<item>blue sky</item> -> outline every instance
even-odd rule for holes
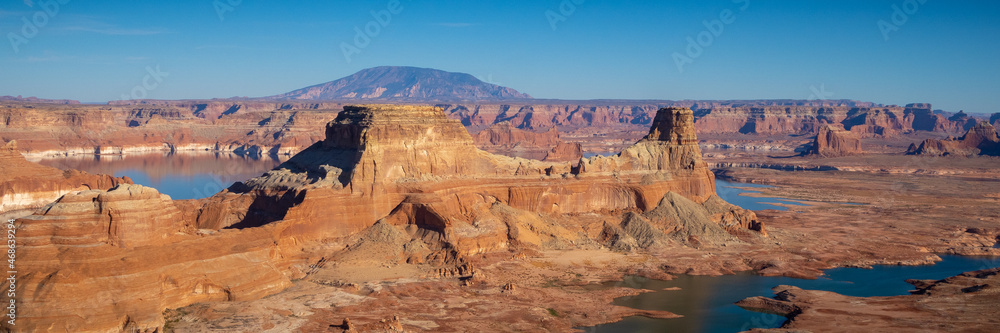
[[[307,1],[285,2],[251,0],[145,1],[15,0],[0,4],[0,94],[76,99],[89,102],[115,100],[139,90],[149,98],[182,99],[272,95],[343,77],[365,68],[383,65],[407,65],[467,73],[542,98],[581,99],[734,99],[807,98],[854,99],[890,104],[926,102],[951,111],[1000,112],[1000,1],[880,0],[801,1],[757,0],[650,1],[545,0],[539,1],[401,1],[384,28],[370,13],[389,10],[390,1]],[[341,45],[355,45],[356,27],[362,30],[371,22],[377,33],[347,61]],[[24,34],[24,20],[40,19],[37,34]],[[728,21],[717,36],[704,24],[715,20]],[[689,38],[697,43],[701,34],[701,51],[689,53]],[[45,4],[60,4],[55,15],[43,14]],[[878,22],[892,24],[895,29],[883,35]],[[678,70],[676,54],[691,59]],[[145,78],[159,68],[160,76]],[[894,23],[894,6],[901,8]]]

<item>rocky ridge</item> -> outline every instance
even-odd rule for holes
[[[994,156],[1000,156],[1000,138],[995,127],[984,121],[978,123],[967,131],[965,135],[958,139],[950,138],[944,140],[928,139],[923,142],[918,146],[912,143],[908,151],[909,154],[919,155],[940,156],[952,155],[959,156],[973,156],[977,155]]]

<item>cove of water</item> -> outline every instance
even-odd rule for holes
[[[682,275],[670,281],[651,280],[639,277],[628,277],[623,281],[606,284],[612,286],[658,290],[654,292],[616,299],[614,304],[641,309],[670,311],[685,317],[672,319],[653,319],[642,317],[630,317],[618,322],[583,329],[588,332],[738,332],[755,328],[778,328],[784,323],[785,318],[777,315],[748,311],[733,304],[747,297],[773,295],[772,288],[778,285],[791,285],[810,290],[825,290],[851,296],[864,297],[905,295],[914,288],[905,279],[941,279],[965,272],[996,267],[1000,266],[1000,258],[941,256],[943,260],[935,265],[915,266],[876,266],[872,269],[850,268],[838,268],[825,271],[825,275],[815,280],[808,280],[783,277],[765,277],[748,273],[715,277]],[[675,287],[681,290],[662,290]]]
[[[669,311],[685,317],[672,319],[654,319],[642,317],[630,317],[618,322],[592,327],[580,328],[588,332],[737,332],[757,328],[778,328],[787,320],[782,316],[745,310],[735,305],[736,301],[755,296],[773,296],[772,288],[779,285],[793,285],[804,289],[829,291],[851,296],[864,297],[905,295],[914,287],[904,281],[908,279],[941,279],[969,271],[1000,267],[1000,258],[949,256],[941,256],[943,260],[935,265],[913,266],[876,266],[872,269],[848,268],[838,268],[825,271],[823,276],[815,280],[796,279],[785,277],[765,277],[750,273],[714,277],[681,275],[670,281],[651,280],[639,277],[628,277],[623,281],[605,284],[608,286],[617,286],[658,291],[616,299],[615,304],[640,309]],[[722,199],[750,210],[771,209],[786,210],[773,203],[798,204],[777,198],[743,196],[739,194],[754,192],[737,188],[766,188],[766,185],[735,183],[717,180],[717,192]],[[680,290],[663,290],[667,288],[680,288]]]
[[[32,160],[37,163],[62,169],[75,169],[93,173],[113,175],[117,177],[129,176],[136,184],[152,187],[176,200],[207,198],[237,182],[256,177],[280,164],[278,160],[267,158],[253,158],[227,153],[206,153],[122,155],[83,155]]]
[[[803,204],[785,199],[770,197],[753,197],[740,195],[744,193],[761,193],[756,191],[741,189],[744,188],[770,188],[771,186],[766,185],[742,183],[736,183],[716,179],[716,189],[718,196],[728,202],[746,209],[755,210],[773,209],[782,211],[787,210],[787,207],[780,206],[775,204],[780,204],[800,206],[807,206]]]

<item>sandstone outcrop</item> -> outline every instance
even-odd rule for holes
[[[824,157],[837,157],[855,155],[862,153],[861,142],[857,134],[829,125],[824,125],[819,130],[813,144],[811,154],[818,155]]]
[[[958,156],[973,156],[977,155],[994,156],[1000,156],[1000,138],[995,127],[984,121],[978,123],[973,127],[961,138],[941,140],[933,139],[927,139],[918,146],[911,145],[908,154],[935,156],[945,156],[949,155]]]
[[[387,105],[361,107],[347,107],[327,127],[327,138],[304,151],[265,175],[233,186],[231,193],[223,193],[213,200],[242,195],[255,197],[252,201],[269,203],[258,207],[267,213],[246,215],[237,227],[267,224],[277,220],[292,220],[312,237],[341,237],[360,232],[382,217],[400,227],[411,225],[421,230],[413,233],[447,241],[446,247],[461,255],[500,250],[521,239],[508,239],[510,226],[497,223],[496,206],[500,205],[510,210],[548,214],[641,211],[653,209],[669,191],[701,204],[714,196],[714,177],[701,158],[690,109],[661,109],[647,137],[616,156],[581,159],[578,167],[568,163],[543,162],[493,155],[476,148],[471,137],[456,120],[448,119],[440,108]],[[734,214],[749,215],[752,221],[752,212],[742,211]],[[319,224],[319,220],[335,222]]]
[[[69,195],[17,222],[24,249],[18,293],[26,309],[18,315],[34,329],[114,331],[127,330],[152,331],[164,326],[163,311],[197,302],[251,299],[275,293],[290,285],[290,277],[302,277],[326,262],[374,265],[414,264],[428,266],[429,277],[475,276],[476,269],[468,257],[514,250],[595,249],[605,244],[620,249],[619,241],[599,239],[567,221],[578,215],[628,216],[616,232],[625,243],[630,236],[640,249],[663,241],[699,248],[764,236],[764,229],[754,213],[725,203],[715,195],[714,177],[701,157],[695,133],[693,111],[685,108],[659,109],[647,136],[618,155],[580,159],[577,163],[539,161],[495,155],[476,148],[473,139],[458,120],[447,118],[441,107],[372,105],[348,106],[327,124],[325,139],[310,146],[275,169],[204,200],[173,201],[151,189],[133,185],[119,185],[107,191],[87,191]]]
[[[0,330],[24,332],[41,331],[95,332],[152,331],[164,325],[162,311],[196,302],[252,299],[274,293],[290,285],[284,270],[277,267],[281,262],[276,239],[271,228],[225,232],[207,236],[197,235],[183,212],[169,198],[153,189],[137,185],[121,184],[107,191],[95,190],[68,194],[30,216],[17,220],[17,293],[18,309],[16,326],[0,324]]]
[[[556,127],[543,132],[535,132],[516,128],[508,122],[502,122],[493,125],[473,136],[476,146],[489,152],[509,156],[548,161],[576,161],[583,157],[582,146],[578,143],[569,143],[562,140]]]
[[[23,157],[17,147],[17,142],[0,143],[0,212],[6,212],[15,210],[39,208],[49,203],[65,194],[83,190],[98,189],[107,189],[117,185],[132,182],[127,178],[120,178],[104,175],[95,175],[73,170],[64,171],[30,162]]]

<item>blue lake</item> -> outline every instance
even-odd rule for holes
[[[226,153],[202,153],[198,154],[153,154],[131,155],[95,155],[48,158],[33,161],[41,164],[64,169],[71,168],[93,173],[109,174],[119,177],[128,176],[137,184],[152,187],[176,200],[205,198],[211,196],[236,182],[256,177],[280,164],[279,160],[250,158]]]
[[[914,288],[905,282],[906,279],[941,279],[969,271],[1000,267],[1000,258],[941,256],[944,260],[935,265],[919,266],[876,266],[872,269],[842,268],[827,270],[824,276],[815,280],[808,280],[783,277],[765,277],[747,273],[714,277],[682,275],[671,281],[663,281],[634,277],[608,285],[655,290],[660,291],[616,299],[615,304],[641,309],[670,311],[685,317],[672,319],[653,319],[642,317],[630,317],[620,322],[585,328],[586,332],[738,332],[755,328],[778,328],[786,321],[783,316],[747,311],[733,304],[738,301],[751,296],[773,296],[771,288],[780,285],[791,285],[806,289],[831,291],[846,295],[862,297],[904,295]],[[678,286],[682,290],[662,290]]]
[[[911,279],[941,279],[965,272],[996,267],[1000,267],[1000,258],[949,256],[941,256],[943,260],[935,265],[915,266],[876,266],[872,269],[848,268],[838,268],[825,271],[825,275],[815,280],[808,280],[783,277],[765,277],[750,273],[714,277],[681,275],[670,281],[651,280],[639,277],[628,277],[623,281],[607,284],[609,286],[618,286],[659,291],[616,299],[614,304],[641,309],[670,311],[685,317],[672,319],[654,319],[642,317],[630,317],[619,322],[580,329],[590,332],[738,332],[756,328],[778,328],[785,322],[784,316],[748,311],[733,304],[747,297],[773,295],[771,288],[780,285],[791,285],[806,289],[831,291],[846,295],[862,297],[906,295],[913,287],[904,280]],[[769,186],[764,185],[737,183],[716,180],[717,192],[724,200],[751,210],[771,209],[786,210],[774,203],[802,205],[779,198],[743,196],[739,194],[754,192],[737,188],[764,188]],[[666,288],[680,288],[680,290],[662,290]]]
[[[741,189],[742,188],[767,188],[772,187],[767,185],[740,183],[736,183],[716,179],[716,186],[717,194],[726,201],[749,210],[762,210],[766,209],[785,210],[788,208],[774,204],[805,206],[803,204],[785,199],[769,197],[755,197],[739,195],[745,193],[761,193],[756,191]]]

